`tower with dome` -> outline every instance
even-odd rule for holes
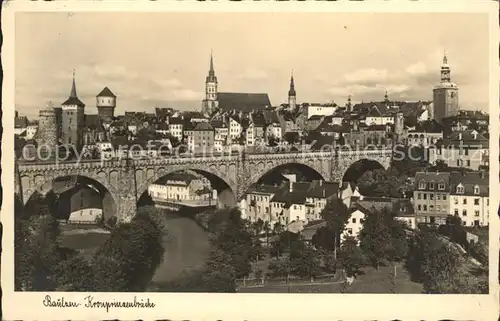
[[[441,80],[439,84],[433,88],[433,94],[434,119],[441,123],[443,118],[457,115],[459,112],[459,89],[457,85],[451,81],[451,71],[446,54],[445,54],[443,58],[443,62],[441,66]]]

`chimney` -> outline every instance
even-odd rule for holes
[[[461,140],[462,140],[462,133],[459,133],[458,135],[458,139]]]
[[[473,131],[472,135],[473,133],[473,137],[476,141],[477,137],[477,132]]]
[[[293,192],[293,181],[290,181],[289,184],[289,192]]]

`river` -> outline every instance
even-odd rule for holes
[[[191,272],[200,269],[204,264],[209,255],[210,250],[209,237],[207,232],[203,229],[192,219],[187,217],[183,217],[175,213],[166,211],[167,223],[167,234],[164,238],[163,245],[165,249],[163,262],[158,266],[151,282],[151,286],[178,279],[182,274]]]

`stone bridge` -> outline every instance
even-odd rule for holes
[[[254,184],[264,175],[282,165],[295,164],[301,164],[313,170],[325,180],[330,181],[341,181],[344,174],[351,165],[361,160],[369,160],[376,161],[385,168],[389,167],[392,155],[390,150],[350,151],[336,151],[323,152],[299,152],[268,154],[245,154],[203,157],[179,158],[151,158],[147,159],[95,160],[88,161],[51,163],[43,162],[38,163],[28,162],[19,163],[15,190],[21,192],[24,205],[36,191],[44,195],[52,189],[52,183],[55,178],[76,176],[86,178],[96,184],[103,193],[103,211],[105,218],[116,214],[120,220],[127,221],[136,213],[137,204],[142,195],[147,192],[148,186],[171,173],[183,170],[192,170],[204,175],[215,185],[231,190],[236,199],[240,198],[250,185]]]

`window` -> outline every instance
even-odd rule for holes
[[[446,200],[447,198],[446,194],[443,194],[442,196],[442,200]]]
[[[420,212],[421,209],[421,205],[418,205],[417,207]]]
[[[478,217],[480,216],[480,211],[478,210],[475,211],[475,216]]]
[[[427,198],[427,194],[425,193],[423,193],[423,199],[426,200]]]
[[[295,206],[294,204],[294,210],[298,209],[297,208],[296,204]]]
[[[464,216],[467,216],[467,211],[465,208],[462,212],[463,217]]]
[[[424,180],[421,180],[419,183],[419,189],[423,190],[424,189],[426,188],[426,184]]]
[[[439,211],[437,212],[441,211],[441,206],[440,205],[436,205],[436,211]]]
[[[456,190],[457,194],[463,194],[464,192],[464,187],[462,185],[458,185],[460,186],[457,186]]]
[[[353,234],[352,229],[348,229],[348,234],[352,234],[351,235]]]
[[[356,223],[356,218],[353,218],[352,221],[352,223]]]
[[[463,205],[467,205],[467,199],[463,199]]]
[[[422,197],[421,193],[417,193],[417,198],[419,199],[423,198]]]
[[[454,215],[457,216],[459,215],[459,213],[458,209],[455,209],[454,211]]]
[[[444,190],[445,189],[445,185],[443,181],[440,181],[438,185],[438,189],[440,190]]]
[[[427,205],[423,205],[423,210],[426,211],[427,211]]]
[[[436,200],[440,200],[441,196],[439,193],[437,194],[436,195]]]
[[[480,203],[480,199],[479,198],[475,198],[474,201],[474,205],[479,205]]]
[[[474,193],[475,195],[479,195],[480,191],[479,185],[478,187],[477,184],[474,188]]]
[[[434,181],[433,181],[429,183],[429,189],[434,189],[434,185],[435,185]]]
[[[429,210],[432,211],[434,210],[434,206],[433,205],[429,205]]]
[[[432,193],[429,194],[429,199],[432,200],[434,199],[434,194]]]

